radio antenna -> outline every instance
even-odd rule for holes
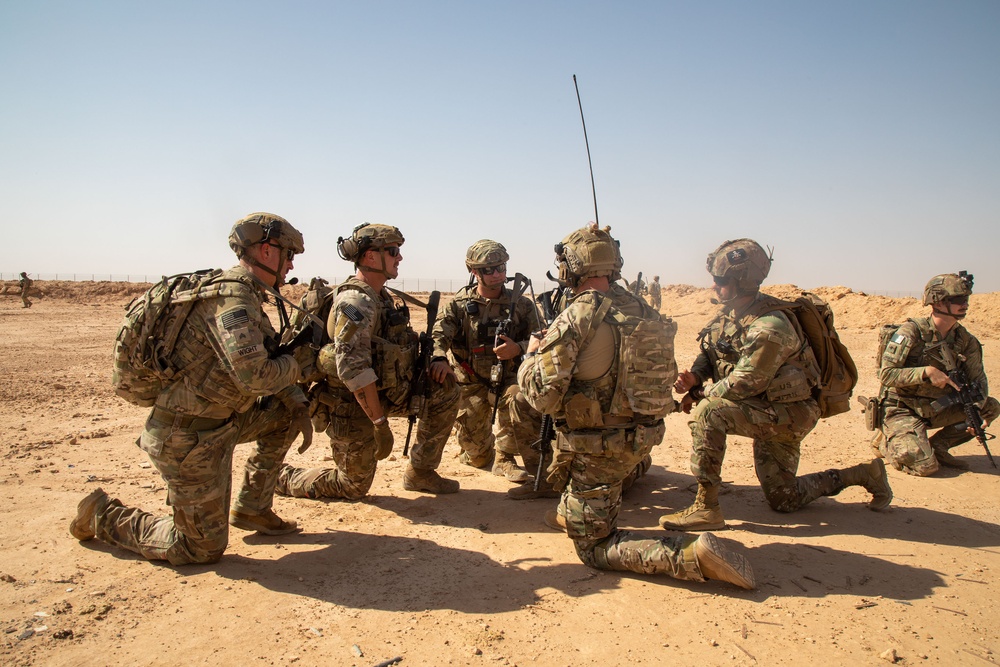
[[[599,220],[596,193],[596,189],[590,151],[589,144],[583,110],[576,76],[574,73],[573,80],[579,107],[584,134],[592,187],[592,192],[594,204],[595,221],[599,226]]]

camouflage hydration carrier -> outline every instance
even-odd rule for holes
[[[114,366],[112,382],[116,394],[133,404],[142,407],[152,406],[160,392],[179,378],[185,370],[172,365],[171,358],[182,328],[196,302],[201,299],[222,296],[232,292],[234,280],[214,282],[224,271],[216,269],[166,277],[127,305],[125,318],[116,340],[114,351]]]
[[[332,307],[335,293],[326,280],[316,276],[310,282],[308,289],[299,302],[299,307],[292,314],[287,328],[281,337],[281,345],[289,349],[302,370],[302,383],[310,384],[323,378],[324,374],[317,366],[317,360],[319,349],[330,341],[325,325]],[[310,317],[315,316],[319,321]]]
[[[815,397],[819,405],[821,418],[827,418],[850,410],[850,400],[858,379],[858,371],[850,353],[841,341],[835,328],[833,314],[828,303],[813,293],[805,292],[792,302],[775,299],[779,305],[769,307],[766,312],[780,310],[793,315],[811,348],[819,368],[819,385],[815,391]]]

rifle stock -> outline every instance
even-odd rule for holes
[[[546,458],[551,450],[551,443],[555,436],[553,417],[546,413],[542,418],[538,440],[530,446],[538,450],[540,454],[533,487],[535,492],[539,491],[542,477],[547,467]],[[556,317],[554,302],[558,302],[562,288],[542,293],[538,300],[541,307],[546,326],[550,326]]]
[[[414,425],[419,417],[423,415],[430,388],[429,367],[433,349],[433,340],[431,335],[436,318],[440,300],[440,292],[435,290],[431,292],[426,305],[427,321],[426,330],[419,335],[419,346],[418,355],[414,370],[414,379],[412,383],[407,415],[408,425],[407,433],[402,456],[408,456],[408,451]]]

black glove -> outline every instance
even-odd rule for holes
[[[376,446],[376,459],[381,460],[385,459],[391,454],[394,444],[394,437],[389,425],[387,418],[385,421],[374,425],[374,435]]]

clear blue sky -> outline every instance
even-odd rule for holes
[[[480,237],[500,240],[512,253],[511,268],[539,278],[551,264],[553,243],[594,218],[589,172],[572,76],[578,76],[594,165],[600,218],[621,241],[627,275],[659,273],[664,283],[708,284],[704,256],[725,239],[748,236],[776,249],[771,281],[809,287],[840,284],[858,289],[919,291],[930,275],[966,269],[976,275],[977,291],[1000,291],[1000,3],[994,0],[786,2],[160,2],[64,2],[8,0],[0,4],[0,201],[5,241],[0,247],[0,271],[158,275],[233,263],[225,238],[234,219],[262,209],[285,216],[305,234],[307,253],[296,261],[296,276],[342,276],[351,268],[335,255],[335,240],[365,220],[397,225],[405,235],[403,278],[464,278],[464,250]]]

